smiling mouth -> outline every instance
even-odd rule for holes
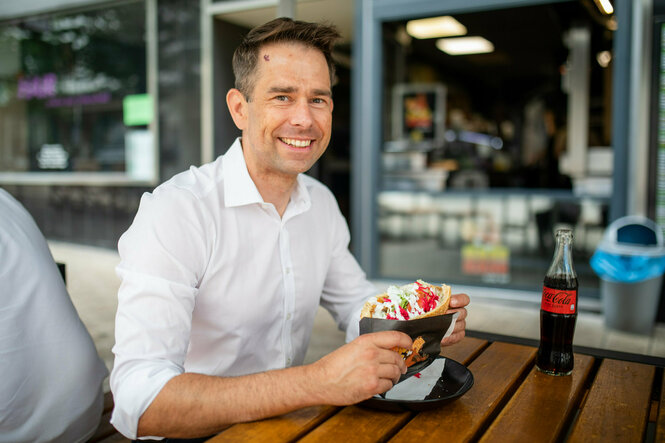
[[[311,145],[312,141],[311,139],[305,140],[286,138],[279,138],[280,141],[293,147],[302,148],[308,147]]]

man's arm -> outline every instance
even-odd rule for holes
[[[313,364],[243,376],[223,378],[192,373],[185,373],[172,378],[164,387],[139,419],[138,436],[164,436],[178,438],[197,437],[214,434],[230,424],[260,419],[285,413],[304,407],[323,404],[344,405],[356,403],[388,390],[406,370],[403,359],[391,349],[396,346],[407,348],[411,346],[411,339],[405,334],[393,330],[364,335],[345,345]]]

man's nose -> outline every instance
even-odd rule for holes
[[[312,125],[313,121],[312,111],[307,100],[298,100],[294,105],[291,116],[291,125],[298,126],[307,128]]]

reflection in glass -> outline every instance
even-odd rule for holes
[[[128,130],[123,121],[123,99],[130,95],[146,93],[145,7],[143,2],[135,2],[85,12],[51,15],[12,21],[0,24],[0,153],[0,172],[52,171],[126,171],[126,138]],[[144,129],[147,122],[143,121],[136,129]]]
[[[541,291],[542,277],[551,258],[555,228],[564,223],[574,229],[581,295],[598,296],[598,280],[587,262],[604,232],[611,192],[613,158],[610,121],[612,48],[611,17],[596,17],[598,11],[585,8],[581,1],[566,2],[455,14],[453,18],[465,28],[468,36],[481,37],[493,43],[493,51],[482,54],[451,55],[438,50],[439,38],[410,38],[406,20],[383,23],[384,135],[380,156],[381,180],[378,194],[379,274],[382,278],[411,280],[421,278],[432,281]],[[438,105],[434,90],[444,97]],[[437,114],[444,116],[438,123],[433,116]],[[598,53],[604,53],[602,60],[595,60]],[[575,73],[588,72],[588,79]],[[441,40],[449,42],[456,37],[445,37]]]

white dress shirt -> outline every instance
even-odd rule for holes
[[[199,168],[193,167],[143,195],[137,215],[132,225],[119,241],[120,262],[117,271],[122,280],[116,322],[115,364],[110,379],[115,402],[112,424],[128,438],[136,438],[138,419],[170,378],[186,371],[221,376],[235,376],[303,364],[315,316],[319,303],[330,312],[349,340],[357,335],[360,307],[376,291],[348,250],[349,232],[332,192],[310,176],[300,175],[285,212],[281,218],[272,204],[265,203],[248,174],[239,138],[224,156]]]
[[[69,443],[86,441],[95,431],[100,421],[103,405],[102,383],[108,372],[97,353],[92,339],[77,314],[44,237],[32,218],[22,205],[4,190],[0,190],[0,442],[58,442]]]

